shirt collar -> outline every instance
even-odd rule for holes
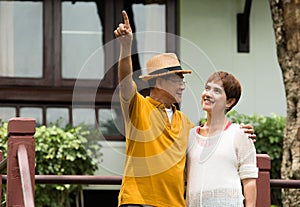
[[[165,108],[164,104],[155,100],[149,96],[147,96],[146,99],[157,108],[164,109],[165,109]],[[174,113],[177,109],[175,105],[173,103],[172,106],[172,107]]]

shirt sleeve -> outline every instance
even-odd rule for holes
[[[186,152],[187,153],[190,151],[196,140],[196,128],[198,127],[194,127],[193,129],[192,127],[189,133],[188,140],[188,144]]]
[[[129,104],[134,96],[137,94],[137,87],[135,82],[132,83],[134,88],[134,92],[129,99],[130,100],[125,100],[122,96],[120,91],[119,96],[119,97],[121,101],[121,103],[124,103]]]
[[[258,176],[258,170],[256,162],[256,150],[253,141],[250,139],[248,137],[244,132],[244,131],[238,128],[237,128],[234,139],[235,149],[238,162],[238,169],[239,175],[241,180],[248,178],[257,178]]]

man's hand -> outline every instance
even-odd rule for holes
[[[124,11],[122,11],[122,12],[124,23],[120,23],[118,27],[114,32],[115,36],[119,41],[122,46],[127,46],[125,45],[131,46],[132,38],[133,38],[132,33],[132,31],[129,20],[127,13]]]
[[[254,133],[254,129],[252,125],[248,124],[244,124],[242,123],[240,124],[240,128],[242,128],[246,134],[247,134],[249,138],[253,140],[254,143],[256,140],[256,134]]]

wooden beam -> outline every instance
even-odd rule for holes
[[[238,13],[237,16],[237,42],[238,52],[250,53],[250,37],[249,32],[250,34],[249,23],[249,19],[251,10],[251,6],[252,0],[246,0],[243,13]]]

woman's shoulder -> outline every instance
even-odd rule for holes
[[[247,135],[242,128],[241,128],[239,123],[233,123],[229,126],[231,127],[228,127],[228,132],[234,135],[233,137],[238,138],[238,139],[243,138],[247,139],[248,138]]]
[[[231,123],[229,127],[227,128],[232,131],[242,133],[240,132],[244,133],[243,132],[242,128],[241,128],[239,123]]]
[[[189,133],[188,140],[188,150],[186,151],[189,151],[196,141],[198,132],[200,128],[199,126],[194,126],[196,127],[191,128]]]
[[[251,139],[248,138],[248,136],[240,126],[240,124],[238,123],[234,123],[234,125],[233,123],[231,127],[231,131],[230,133],[234,136],[232,136],[234,141],[238,147],[240,144],[240,146],[245,144],[249,142],[252,142]]]

